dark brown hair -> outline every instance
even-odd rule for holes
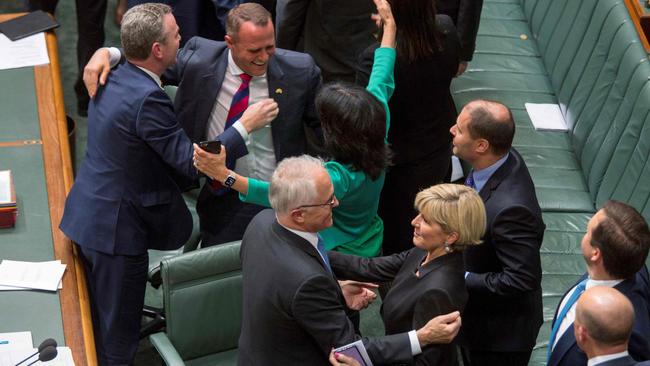
[[[650,230],[643,216],[632,207],[619,201],[609,200],[603,205],[604,217],[594,229],[591,236],[591,246],[599,248],[602,253],[603,262],[606,272],[617,279],[624,279],[629,278],[642,268],[647,258],[650,246]]]

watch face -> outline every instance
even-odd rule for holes
[[[223,186],[230,187],[235,183],[236,180],[234,176],[229,175],[224,182]]]

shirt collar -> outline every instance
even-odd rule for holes
[[[477,192],[480,192],[483,187],[498,168],[502,166],[505,162],[509,156],[509,152],[493,164],[483,169],[479,170],[474,170],[472,173],[475,187]]]
[[[152,78],[161,89],[163,89],[160,77],[151,71],[145,68],[135,65],[133,66],[135,66],[146,73],[148,75]]]
[[[241,74],[245,73],[235,62],[230,51],[230,49],[228,49],[228,62],[227,71],[231,74],[235,76],[239,76]],[[266,73],[262,74],[264,75],[258,76],[252,76],[251,80],[252,79],[258,78],[262,78],[266,77]]]
[[[616,280],[594,280],[589,278],[586,283],[585,285],[585,289],[589,289],[593,287],[599,286],[614,287],[623,281],[622,279]]]
[[[597,356],[588,360],[588,366],[594,366],[610,360],[621,358],[625,357],[629,355],[628,351],[618,352],[620,353],[611,354],[607,355]]]
[[[313,247],[317,249],[318,241],[318,234],[304,231],[296,230],[288,227],[284,225],[278,220],[276,215],[276,220],[280,226],[297,235],[309,242]]]

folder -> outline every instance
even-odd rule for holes
[[[14,41],[42,32],[58,27],[59,23],[46,13],[40,10],[15,18],[1,23],[0,24],[0,32],[12,41]]]

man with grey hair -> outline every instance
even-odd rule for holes
[[[330,269],[328,257],[318,233],[332,225],[332,209],[338,205],[331,180],[321,160],[304,155],[283,160],[278,166],[271,179],[269,197],[273,210],[264,210],[253,219],[245,232],[241,248],[243,279],[243,316],[239,347],[239,365],[328,365],[327,357],[332,348],[341,346],[359,339],[347,314],[346,302],[357,294],[354,290],[338,284]],[[435,317],[420,330],[383,337],[362,339],[372,360],[377,364],[394,363],[410,363],[423,346],[434,343],[449,343],[458,332],[460,325],[459,312]]]
[[[577,302],[573,327],[577,344],[585,352],[590,366],[615,366],[650,365],[650,361],[637,363],[628,353],[628,344],[635,320],[635,312],[632,304],[629,299],[618,290],[605,286],[596,286],[587,290],[582,294]]]
[[[162,4],[143,4],[125,12],[120,34],[128,62],[113,73],[110,83],[99,89],[89,108],[87,153],[67,199],[60,228],[67,236],[79,245],[85,268],[89,292],[98,360],[100,365],[121,365],[132,364],[138,346],[140,319],[144,300],[148,263],[147,249],[169,250],[181,247],[192,231],[192,218],[181,195],[181,189],[198,176],[192,162],[193,145],[177,122],[172,103],[161,87],[160,74],[174,62],[180,39],[178,27],[169,7]]]

